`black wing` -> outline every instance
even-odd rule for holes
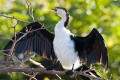
[[[31,23],[25,27],[18,33],[16,34],[16,40],[19,40],[15,45],[13,52],[14,53],[18,54],[23,53],[27,53],[25,52],[29,53],[33,52],[31,53],[36,53],[40,55],[41,56],[46,55],[47,58],[52,58],[53,60],[55,53],[54,55],[53,44],[54,35],[55,34],[51,33],[45,29],[41,28],[42,26],[41,24],[37,22],[32,22],[34,23]],[[5,48],[4,49],[4,50],[8,50],[9,51],[4,51],[4,53],[9,55],[12,54],[10,49],[12,48],[14,44],[13,45],[13,41],[9,41]],[[12,38],[14,41],[15,37]],[[25,35],[25,34],[27,31],[28,33]]]
[[[75,42],[75,48],[77,52],[78,50],[78,54],[79,56],[82,61],[83,62],[87,63],[87,65],[93,64],[94,63],[98,63],[96,62],[101,63],[105,66],[105,69],[109,68],[108,67],[108,58],[107,49],[104,43],[104,40],[100,33],[95,29],[93,29],[89,35],[85,37],[77,37],[79,36],[73,37],[73,39]]]

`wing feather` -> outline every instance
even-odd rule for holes
[[[29,23],[31,24],[27,25],[27,27],[23,28],[20,32],[16,34],[16,37],[17,41],[20,37],[21,38],[16,44],[14,48],[14,49],[13,53],[19,54],[22,53],[27,53],[25,52],[30,53],[32,52],[33,54],[34,52],[39,55],[42,56],[45,54],[47,58],[52,58],[50,57],[54,58],[52,57],[56,54],[54,54],[53,45],[54,34],[49,32],[48,30],[41,28],[42,26],[41,24],[37,22],[32,22],[34,23]],[[12,54],[12,53],[10,53],[9,49],[11,49],[13,44],[12,40],[11,42],[10,40],[6,46],[5,46],[4,50],[8,50],[9,51],[4,51],[5,54]],[[28,32],[27,35],[23,36],[26,32]],[[14,41],[15,37],[12,38]]]
[[[87,63],[87,65],[89,65],[95,63],[102,63],[105,67],[106,70],[108,67],[108,58],[107,49],[104,43],[104,40],[100,33],[94,28],[88,36],[84,37],[74,36],[76,37],[71,37],[75,42],[75,48],[77,52],[78,50],[78,54],[82,62]]]

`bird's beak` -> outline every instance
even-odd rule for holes
[[[54,8],[49,11],[52,12],[56,13],[57,9],[56,11],[56,8]]]
[[[56,12],[57,10],[58,9],[54,8],[51,10]]]

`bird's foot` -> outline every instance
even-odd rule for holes
[[[69,70],[64,73],[67,75],[72,75],[73,74],[73,70]]]
[[[65,72],[66,75],[72,75],[74,70],[74,65],[73,63],[72,69]]]

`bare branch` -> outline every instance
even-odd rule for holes
[[[26,72],[24,73],[37,72],[41,73],[54,74],[65,75],[65,71],[61,71],[49,70],[37,68],[12,68],[8,67],[10,68],[4,68],[0,69],[0,74],[6,74],[10,72]],[[82,75],[86,77],[88,77],[94,80],[106,80],[98,77],[96,77],[92,76],[84,72],[79,72],[75,71],[74,74],[75,75]]]
[[[14,32],[15,40],[10,39],[13,41],[13,45],[12,45],[11,49],[5,50],[0,50],[1,52],[4,51],[9,51],[9,54],[4,54],[10,56],[11,56],[15,47],[16,43],[19,41],[28,34],[30,33],[38,30],[42,28],[40,28],[35,30],[30,31],[26,31],[26,33],[22,33],[23,35],[17,39],[16,40],[16,35],[15,26],[14,28]],[[16,24],[15,23],[15,25],[16,25]]]
[[[5,65],[14,64],[16,62],[10,61],[0,61],[0,65]]]
[[[28,34],[35,31],[42,29],[40,28],[38,29],[37,29],[30,31],[26,31],[26,33],[22,33],[23,35],[15,41],[18,42],[19,41]],[[20,33],[21,33],[21,32],[20,31]]]
[[[13,26],[14,30],[14,34],[15,38],[14,40],[16,43],[16,26],[18,25],[19,21],[17,21],[17,23]]]
[[[8,49],[6,50],[0,50],[0,52],[9,51],[13,49]]]
[[[33,21],[34,23],[35,21],[35,19],[33,15],[33,8],[31,8],[31,4],[27,1],[29,0],[26,0],[26,4],[28,9],[28,13],[32,19]]]
[[[0,39],[5,40],[6,40],[15,41],[10,38],[7,38],[1,37]]]
[[[45,69],[43,65],[40,64],[42,63],[39,63],[31,59],[29,59],[29,61],[38,66],[41,68]]]
[[[42,64],[31,59],[29,59],[29,61],[41,68],[44,69],[45,69],[43,65]],[[61,77],[57,74],[55,74],[56,77],[60,80],[61,80]]]
[[[37,72],[38,73],[33,73],[33,75],[32,75],[22,72],[23,74],[31,78],[28,80],[33,80],[31,79],[38,80],[34,77],[39,73]]]
[[[30,23],[30,22],[22,20],[19,19],[13,16],[9,16],[2,14],[0,14],[0,16],[6,17],[7,18],[14,19],[20,22],[29,23]]]

